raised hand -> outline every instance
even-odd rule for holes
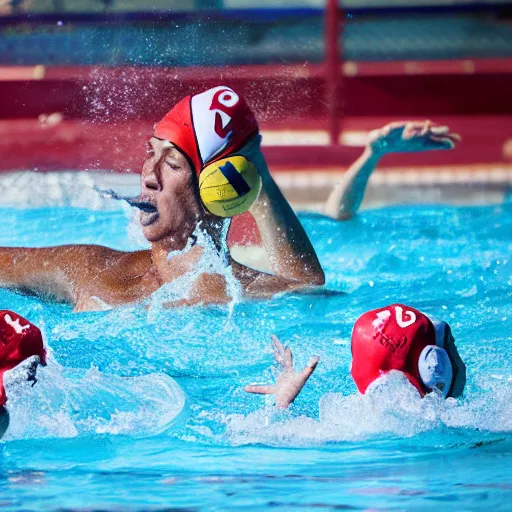
[[[275,360],[279,363],[280,370],[274,385],[250,385],[245,387],[245,391],[249,393],[262,394],[271,394],[275,395],[277,407],[286,408],[293,402],[315,369],[319,360],[318,356],[312,357],[302,371],[296,372],[293,367],[293,356],[290,348],[284,347],[277,337],[273,335],[272,340]]]
[[[392,122],[380,129],[374,130],[369,133],[369,145],[375,155],[381,155],[396,152],[413,152],[448,149],[453,149],[460,140],[460,136],[456,133],[452,133],[447,126],[438,126],[429,121],[414,121],[412,122]]]

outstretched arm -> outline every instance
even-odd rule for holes
[[[260,138],[256,137],[243,152],[257,167],[262,179],[262,188],[258,198],[249,210],[255,219],[274,275],[260,274],[248,288],[248,291],[263,291],[267,288],[273,292],[296,288],[311,285],[322,285],[325,281],[324,273],[318,259],[314,249],[305,231],[293,210],[281,192],[271,176],[264,158],[259,148]]]
[[[380,129],[370,132],[368,143],[362,155],[347,171],[340,182],[331,193],[325,205],[324,211],[326,215],[337,220],[347,220],[354,216],[361,205],[369,178],[377,165],[380,158],[387,153],[400,152],[415,152],[442,149],[452,149],[460,139],[458,135],[450,132],[447,126],[437,126],[428,121],[422,122],[399,122],[391,123]]]
[[[72,288],[61,265],[62,260],[68,259],[71,266],[74,260],[71,254],[67,259],[67,247],[41,248],[25,248],[21,247],[9,248],[0,248],[0,287],[14,289],[35,294],[46,294],[55,296],[59,300],[71,301],[72,295]]]
[[[315,369],[319,361],[319,357],[315,356],[311,358],[304,369],[300,372],[296,372],[293,366],[293,356],[290,348],[283,346],[276,336],[272,336],[272,340],[274,352],[274,356],[280,367],[280,372],[274,385],[250,385],[245,387],[246,392],[257,394],[271,394],[275,395],[277,407],[286,408],[294,401]]]
[[[75,304],[79,298],[82,291],[89,287],[113,259],[115,251],[100,246],[84,245],[70,245],[64,246],[41,248],[0,248],[0,287],[12,289],[32,294],[52,297],[57,300]]]

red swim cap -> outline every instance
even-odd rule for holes
[[[423,349],[428,345],[436,345],[435,329],[431,321],[420,311],[402,304],[395,304],[390,306],[365,313],[355,323],[352,335],[352,355],[353,359],[351,373],[360,392],[364,394],[368,386],[383,374],[391,370],[402,371],[423,396],[428,389],[422,384],[418,368],[418,359]]]
[[[259,132],[258,124],[251,110],[242,98],[230,88],[225,86],[219,86],[199,94],[188,96],[175,105],[154,128],[154,136],[169,141],[186,154],[193,164],[197,175],[207,163],[239,150]]]
[[[0,406],[5,405],[7,399],[3,382],[3,376],[5,372],[13,368],[28,358],[35,355],[39,356],[41,364],[46,365],[46,353],[43,342],[41,331],[34,325],[14,312],[6,310],[0,310]]]

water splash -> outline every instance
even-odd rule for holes
[[[121,377],[103,374],[94,367],[84,370],[64,368],[53,359],[50,359],[47,367],[38,369],[38,381],[33,387],[25,380],[26,374],[21,366],[7,372],[5,378],[8,401],[7,407],[10,415],[10,426],[3,440],[56,437],[67,438],[87,434],[100,434],[141,436],[156,435],[165,431],[185,407],[185,395],[176,382],[167,375],[155,373],[138,377]]]
[[[384,438],[407,438],[429,433],[434,435],[447,429],[467,429],[481,431],[511,433],[512,429],[512,384],[495,384],[484,394],[470,394],[464,399],[443,399],[439,394],[431,393],[422,399],[417,391],[400,372],[391,372],[366,395],[356,394],[345,396],[339,393],[327,393],[319,399],[319,418],[297,414],[294,406],[284,411],[276,409],[270,399],[264,408],[247,415],[223,415],[222,420],[226,426],[226,435],[228,442],[234,445],[263,444],[274,446],[301,446],[322,445],[326,443],[341,443]]]
[[[175,257],[188,252],[194,245],[201,246],[204,250],[198,262],[192,271],[169,283],[165,284],[152,294],[150,301],[150,309],[152,318],[161,310],[162,305],[188,299],[199,276],[203,274],[219,274],[224,277],[228,295],[231,299],[228,304],[230,318],[236,304],[240,302],[242,295],[242,290],[239,281],[234,277],[231,265],[229,263],[229,254],[226,240],[229,227],[229,221],[224,221],[221,230],[221,246],[220,251],[210,234],[199,223],[185,246],[182,250],[171,251],[166,258],[170,260]]]

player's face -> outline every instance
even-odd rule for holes
[[[143,165],[141,176],[141,192],[140,199],[148,204],[146,209],[140,213],[140,220],[144,235],[148,241],[155,242],[170,237],[176,240],[186,241],[193,232],[204,213],[199,198],[197,179],[187,158],[169,142],[151,136],[148,143],[147,157]]]

